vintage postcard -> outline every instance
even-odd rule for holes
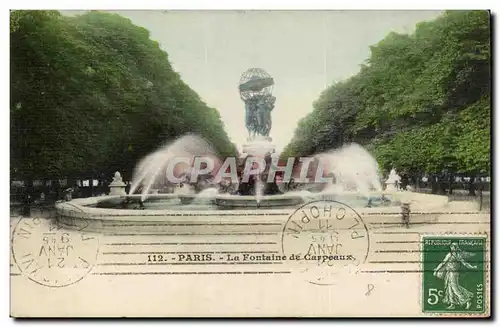
[[[490,214],[491,142],[491,14],[486,10],[450,11],[181,11],[169,10],[103,11],[14,10],[10,12],[10,133],[11,317],[430,317],[485,318],[491,315],[491,218]]]

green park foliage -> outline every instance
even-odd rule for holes
[[[117,170],[130,174],[139,159],[163,144],[187,133],[195,133],[204,137],[214,145],[222,156],[236,154],[236,146],[230,142],[217,110],[206,105],[172,68],[167,55],[156,41],[151,40],[148,30],[134,25],[131,21],[119,15],[93,11],[77,16],[64,16],[56,11],[12,11],[10,28],[11,88],[10,112],[11,122],[11,175],[17,178],[54,178],[70,176],[110,176]]]
[[[490,117],[491,113],[490,66],[490,17],[488,11],[448,11],[434,21],[418,23],[414,33],[410,35],[391,33],[371,48],[371,56],[355,76],[327,88],[313,105],[314,111],[300,121],[293,138],[282,155],[293,156],[309,155],[337,148],[346,143],[357,142],[367,147],[376,157],[382,169],[386,171],[394,166],[399,169],[421,173],[436,173],[445,170],[467,174],[489,173],[490,168]]]

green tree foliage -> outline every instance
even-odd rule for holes
[[[338,147],[347,142],[355,142],[365,145],[376,157],[382,168],[386,170],[393,166],[410,171],[434,173],[444,169],[467,173],[485,173],[490,171],[490,92],[490,17],[487,11],[448,11],[434,21],[419,23],[414,33],[410,35],[391,33],[380,42],[371,47],[371,55],[358,74],[346,81],[327,88],[313,105],[315,110],[300,122],[293,139],[285,149],[283,156],[311,154]]]
[[[66,17],[55,11],[12,11],[11,19],[11,172],[22,178],[56,177],[109,174],[116,170],[129,173],[140,158],[164,143],[186,133],[197,133],[213,143],[221,155],[235,155],[236,147],[229,140],[217,110],[206,105],[195,92],[188,87],[170,65],[167,53],[160,49],[159,44],[150,39],[148,30],[132,24],[130,20],[118,15],[92,11],[86,14],[73,17]]]

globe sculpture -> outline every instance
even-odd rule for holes
[[[273,79],[265,70],[258,68],[251,68],[244,72],[241,77],[239,83],[239,90],[240,96],[245,104],[245,121],[246,127],[249,133],[249,139],[254,139],[259,136],[269,140],[269,135],[272,125],[271,116],[271,112],[274,108],[274,104],[276,99],[272,94],[274,83]]]

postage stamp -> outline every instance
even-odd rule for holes
[[[358,270],[361,264],[365,262],[369,253],[370,243],[368,230],[361,216],[352,208],[346,204],[335,201],[320,200],[310,202],[297,209],[290,217],[284,226],[282,237],[282,250],[287,257],[293,256],[293,262],[300,267],[299,271],[305,274],[308,281],[313,284],[322,285],[332,285],[340,274],[348,273],[355,274]]]
[[[424,313],[481,313],[485,312],[486,295],[485,268],[486,237],[432,237],[423,237],[422,261],[423,265],[422,284],[423,292],[422,309]]]
[[[22,218],[14,229],[11,240],[11,249],[15,263],[23,276],[41,285],[51,287],[65,287],[76,283],[84,278],[92,269],[96,262],[99,250],[99,234],[86,232],[89,225],[87,216],[72,219],[74,228],[67,228],[67,224],[63,224],[54,210],[50,217],[44,217]]]

